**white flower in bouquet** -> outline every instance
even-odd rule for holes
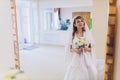
[[[78,45],[78,48],[85,48],[83,47],[87,46],[88,42],[85,37],[81,37],[77,39],[76,39],[75,43],[77,47]]]

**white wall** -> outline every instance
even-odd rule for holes
[[[7,71],[10,67],[14,67],[15,63],[14,65],[14,50],[13,46],[12,33],[12,27],[11,20],[10,5],[10,0],[0,0],[0,72]]]
[[[40,37],[41,37],[40,40],[40,44],[49,44],[47,45],[51,44],[49,45],[55,45],[64,46],[67,38],[68,33],[67,35],[68,31],[48,31],[46,32],[41,32]]]
[[[104,59],[105,58],[105,54],[106,40],[107,33],[108,21],[108,11],[109,13],[108,9],[109,11],[108,6],[109,6],[108,2],[109,4],[108,0],[93,0],[93,30],[92,28],[93,35],[95,39],[96,43],[96,48],[97,58],[100,59]]]
[[[46,8],[54,7],[52,8],[57,7],[55,8],[59,7],[57,8],[62,7],[74,7],[87,6],[92,6],[92,0],[40,0],[39,2],[41,3],[39,3],[41,8],[45,7],[43,8],[47,7]]]

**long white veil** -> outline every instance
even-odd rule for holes
[[[95,41],[92,35],[92,33],[89,28],[86,22],[87,21],[83,21],[85,22],[85,30],[86,30],[84,34],[86,35],[84,35],[91,45],[91,55],[93,64],[96,65],[96,60],[95,47]]]
[[[73,26],[73,22],[76,17],[74,18],[73,19],[71,25],[70,27],[69,25],[67,36],[65,47],[65,52],[66,52],[65,57],[65,61],[68,65],[70,63],[72,59],[72,55],[73,55],[71,51],[70,50],[70,45],[72,45],[72,38]],[[93,60],[93,64],[97,65],[96,64],[96,60],[95,51],[95,41],[90,30],[89,29],[87,24],[85,20],[84,19],[85,25],[85,30],[84,35],[89,42],[91,43],[91,48],[92,46],[91,50],[92,49],[91,51],[91,55]]]

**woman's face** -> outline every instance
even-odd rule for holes
[[[84,26],[84,21],[81,19],[76,19],[75,24],[76,27],[79,28],[83,28]]]

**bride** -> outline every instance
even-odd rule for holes
[[[81,16],[78,16],[74,18],[71,30],[68,30],[71,32],[72,31],[71,37],[69,39],[67,43],[68,43],[66,49],[66,58],[69,62],[69,64],[65,75],[64,80],[97,80],[97,74],[96,63],[94,51],[94,45],[95,43],[90,31],[85,21]],[[71,44],[71,48],[70,46]]]

